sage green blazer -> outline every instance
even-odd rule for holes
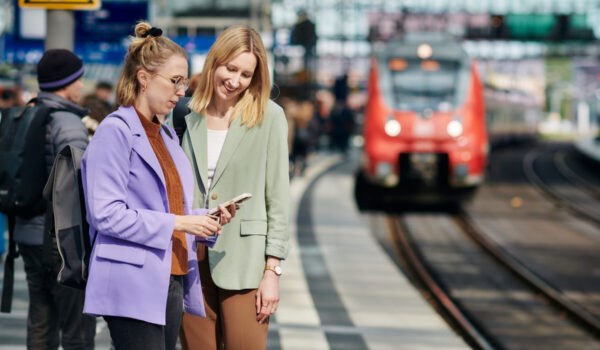
[[[243,193],[252,193],[252,198],[244,203],[230,223],[224,226],[215,246],[209,249],[208,259],[213,280],[218,287],[229,290],[256,289],[262,278],[267,255],[285,259],[288,252],[289,176],[287,130],[287,122],[282,108],[270,100],[263,123],[250,129],[240,124],[241,118],[235,118],[231,124],[218,160],[211,188],[206,190],[207,178],[207,126],[205,117],[193,112],[186,116],[187,129],[183,137],[182,146],[191,161],[195,180],[195,187],[193,208],[212,208]]]

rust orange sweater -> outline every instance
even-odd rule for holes
[[[184,215],[183,202],[183,193],[181,181],[176,167],[168,151],[160,134],[161,125],[155,115],[152,122],[147,119],[136,109],[137,113],[146,132],[148,138],[162,169],[165,180],[170,213],[177,215]],[[171,275],[184,275],[188,273],[187,254],[187,247],[185,233],[181,231],[173,231],[173,242]]]

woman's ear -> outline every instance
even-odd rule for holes
[[[141,69],[137,72],[136,77],[142,89],[142,91],[145,91],[146,88],[148,83],[149,77],[149,73],[146,71],[142,69]]]

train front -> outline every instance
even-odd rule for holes
[[[358,195],[367,200],[376,201],[377,197],[390,196],[410,202],[430,203],[453,202],[459,201],[470,194],[483,181],[489,148],[485,125],[485,113],[483,97],[483,89],[475,63],[471,61],[458,42],[438,38],[438,40],[406,40],[389,43],[373,57],[369,81],[364,133],[365,140],[362,169],[357,179]]]

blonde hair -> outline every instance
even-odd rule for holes
[[[232,120],[241,114],[241,124],[251,128],[263,122],[270,93],[270,76],[267,61],[267,54],[259,34],[253,29],[243,26],[236,25],[228,28],[220,35],[209,51],[207,55],[199,84],[192,97],[189,106],[194,112],[201,114],[205,113],[214,96],[214,77],[215,71],[218,67],[226,64],[242,53],[247,52],[253,53],[257,60],[257,65],[248,88],[242,92],[233,109]]]
[[[137,78],[137,72],[142,69],[154,74],[158,67],[165,63],[170,57],[176,54],[179,55],[187,60],[187,52],[180,46],[167,37],[162,35],[156,36],[149,34],[152,27],[148,22],[139,22],[135,28],[135,37],[130,37],[131,41],[124,62],[122,71],[116,89],[116,102],[118,106],[132,106],[142,87]]]

